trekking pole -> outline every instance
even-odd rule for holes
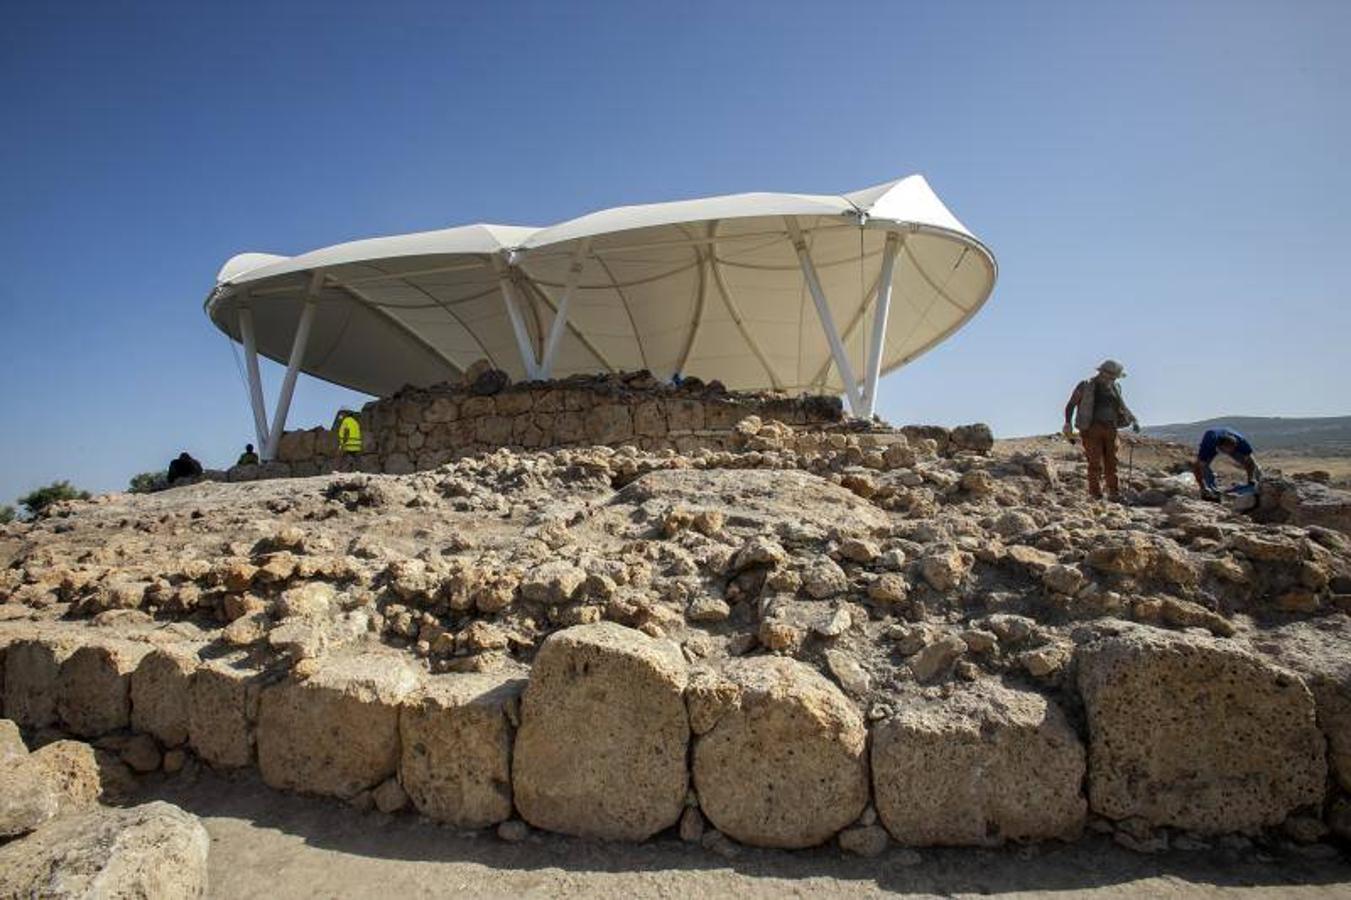
[[[1135,441],[1129,438],[1127,442],[1129,447],[1128,454],[1128,474],[1127,483],[1130,484],[1133,479],[1133,458],[1135,446]]]

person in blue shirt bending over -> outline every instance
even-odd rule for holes
[[[1226,427],[1207,429],[1200,443],[1192,468],[1203,498],[1216,500],[1219,496],[1216,478],[1211,465],[1219,453],[1224,453],[1245,470],[1250,485],[1255,483],[1261,478],[1261,472],[1253,457],[1253,448],[1243,435]]]

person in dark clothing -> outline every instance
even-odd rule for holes
[[[203,472],[202,465],[185,451],[169,463],[167,477],[167,482],[171,485],[178,481],[199,477]]]
[[[1227,455],[1246,472],[1249,485],[1255,485],[1262,474],[1253,457],[1253,448],[1243,435],[1226,427],[1218,427],[1205,432],[1198,448],[1197,456],[1193,463],[1192,468],[1203,498],[1213,500],[1219,497],[1215,474],[1210,466],[1220,453]]]
[[[253,444],[246,444],[245,450],[239,457],[236,463],[237,466],[253,465],[258,465],[260,461],[258,455],[255,453]]]
[[[1109,500],[1120,502],[1120,491],[1117,473],[1117,430],[1130,424],[1137,433],[1141,430],[1138,420],[1125,403],[1118,382],[1125,374],[1124,366],[1109,358],[1100,365],[1095,376],[1077,383],[1065,407],[1063,433],[1067,440],[1075,440],[1071,422],[1082,440],[1088,468],[1088,487],[1091,498],[1102,498],[1102,483],[1105,478]]]

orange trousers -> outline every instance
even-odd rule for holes
[[[1094,423],[1080,433],[1088,468],[1088,488],[1091,497],[1098,498],[1102,497],[1102,482],[1105,476],[1107,491],[1110,496],[1117,496],[1120,490],[1117,473],[1117,429],[1109,425],[1100,423]]]

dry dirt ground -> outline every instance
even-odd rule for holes
[[[1351,861],[1269,857],[1254,849],[1169,852],[1150,856],[1125,851],[1103,837],[1090,837],[1073,846],[1053,843],[999,850],[925,850],[919,853],[894,847],[877,859],[849,857],[832,848],[792,852],[743,849],[737,857],[728,860],[668,837],[639,845],[596,842],[535,833],[523,843],[508,844],[487,833],[461,833],[420,819],[358,812],[338,802],[275,793],[251,776],[228,780],[207,771],[193,784],[170,780],[146,786],[146,799],[166,799],[201,817],[211,836],[210,894],[217,898],[386,897],[765,897],[913,895],[925,896],[1094,897],[1351,897]]]

